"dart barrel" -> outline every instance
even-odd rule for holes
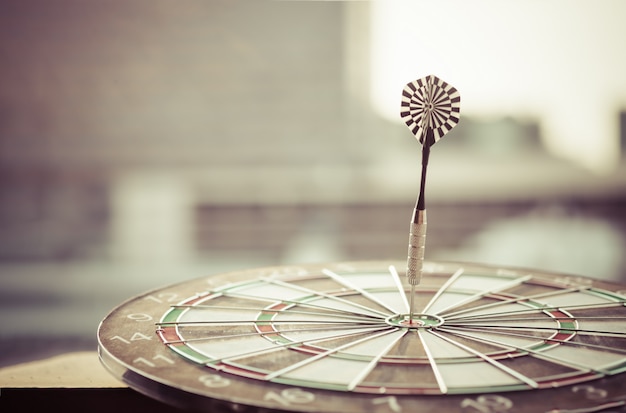
[[[417,285],[420,283],[422,274],[425,249],[426,230],[427,226],[426,215],[426,210],[415,210],[412,222],[411,221],[410,228],[407,264],[407,274],[409,285]]]

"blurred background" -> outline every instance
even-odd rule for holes
[[[399,118],[400,91],[407,82],[433,73],[455,86],[461,93],[461,123],[432,149],[426,193],[429,219],[426,259],[471,261],[538,268],[626,283],[626,48],[625,2],[618,0],[590,1],[380,1],[148,0],[92,2],[77,0],[0,0],[0,366],[76,350],[95,350],[97,324],[117,304],[148,289],[215,273],[258,266],[342,260],[405,259],[410,216],[418,192],[421,154],[419,144]]]

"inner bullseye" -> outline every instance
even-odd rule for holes
[[[440,326],[444,323],[444,319],[438,316],[430,314],[424,314],[418,313],[413,315],[412,320],[409,314],[398,314],[390,316],[386,319],[386,323],[392,326],[399,327],[420,329],[428,328],[432,328]]]

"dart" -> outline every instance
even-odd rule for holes
[[[425,190],[426,174],[430,153],[430,147],[437,142],[459,122],[460,104],[460,96],[457,89],[432,74],[408,83],[402,91],[401,108],[401,117],[422,146],[422,161],[420,187],[410,226],[406,277],[411,287],[410,296],[409,322],[413,323],[415,287],[421,280],[424,259],[427,219],[425,201]]]

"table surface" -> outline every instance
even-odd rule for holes
[[[30,412],[45,411],[108,413],[115,411],[149,411],[153,413],[173,413],[179,410],[147,397],[131,389],[122,382],[113,377],[101,364],[96,351],[83,351],[63,354],[48,358],[13,365],[0,368],[0,411],[26,411]]]
[[[112,376],[99,361],[97,352],[84,351],[64,354],[45,359],[28,362],[5,367],[0,369],[0,388],[126,388],[125,384]]]

